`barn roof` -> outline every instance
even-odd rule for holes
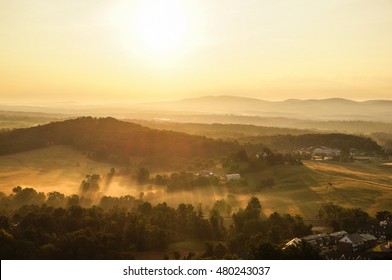
[[[339,240],[339,242],[350,243],[352,243],[354,247],[354,245],[358,245],[363,243],[363,239],[362,238],[359,234],[355,233],[353,234],[349,234],[344,237],[343,238]]]

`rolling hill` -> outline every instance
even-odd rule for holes
[[[148,128],[139,124],[122,121],[112,118],[101,118],[84,117],[80,118],[51,123],[28,128],[0,132],[0,155],[10,154],[55,145],[66,145],[89,153],[90,157],[100,160],[110,159],[115,162],[129,163],[130,158],[138,157],[145,158],[158,158],[167,162],[178,159],[213,158],[220,158],[230,153],[243,149],[254,151],[259,151],[266,146],[279,151],[290,152],[299,148],[323,146],[347,150],[353,148],[363,151],[377,153],[381,152],[381,147],[371,139],[353,135],[339,134],[306,134],[302,135],[297,131],[275,129],[274,131],[294,132],[298,135],[277,135],[261,136],[257,134],[267,130],[262,128],[251,126],[225,125],[218,124],[210,125],[191,125],[190,129],[202,129],[195,135],[191,135],[181,132]],[[209,131],[211,136],[213,130],[217,133],[228,133],[232,135],[244,133],[248,135],[238,138],[241,143],[208,138],[201,134]],[[190,133],[189,127],[178,125],[174,128]],[[253,130],[256,136],[249,135]]]
[[[205,157],[212,158],[224,155],[231,151],[239,149],[239,144],[237,143],[211,139],[201,136],[194,136],[179,132],[156,130],[141,126],[142,125],[117,120],[113,118],[101,118],[84,117],[75,119],[51,123],[34,127],[7,131],[0,134],[0,154],[8,154],[46,147],[52,145],[66,145],[91,153],[91,156],[97,159],[105,159],[110,158],[114,160],[126,163],[130,157],[158,157],[162,159]]]

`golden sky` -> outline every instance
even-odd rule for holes
[[[236,95],[271,100],[341,97],[358,100],[373,99],[392,99],[392,0],[386,0],[235,0],[186,0],[150,0],[136,1],[114,0],[0,0],[0,102],[76,101],[80,102],[119,103],[177,99],[207,95]]]

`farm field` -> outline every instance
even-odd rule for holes
[[[258,196],[263,206],[264,212],[267,215],[275,211],[282,213],[296,213],[301,215],[307,219],[314,219],[322,203],[332,202],[344,207],[358,207],[373,214],[381,210],[392,210],[392,176],[391,169],[385,166],[359,163],[323,162],[309,161],[304,161],[304,167],[296,166],[275,166],[257,174],[250,174],[249,181],[254,183],[263,178],[273,178],[275,182],[275,186],[264,190]]]
[[[256,173],[251,173],[244,175],[249,187],[257,184],[261,179],[272,178],[276,184],[272,187],[263,189],[259,192],[235,192],[235,196],[240,205],[245,206],[251,195],[257,196],[261,203],[264,214],[268,215],[275,211],[282,213],[298,214],[309,220],[315,219],[321,204],[329,202],[333,202],[344,207],[359,207],[372,214],[382,210],[392,210],[392,171],[390,167],[380,164],[328,162],[304,161],[304,167],[288,165],[271,167]],[[121,167],[92,160],[82,153],[66,146],[51,146],[51,147],[15,154],[0,157],[0,191],[9,194],[15,186],[32,187],[41,192],[47,193],[53,191],[58,191],[67,195],[78,194],[80,184],[87,174],[100,174],[103,180],[113,166],[118,171]],[[110,183],[102,186],[100,190],[101,194],[114,196],[129,195],[138,196],[140,192],[144,192],[144,198],[155,204],[164,201],[175,208],[181,202],[195,205],[202,204],[204,209],[209,209],[216,200],[224,198],[229,194],[226,188],[222,186],[214,186],[197,189],[193,192],[183,191],[167,193],[163,188],[149,185],[139,186],[128,177],[122,176],[114,176]],[[244,186],[241,190],[246,190]]]

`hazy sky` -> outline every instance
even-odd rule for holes
[[[126,103],[156,100],[168,100],[207,95],[220,95],[225,94],[254,97],[271,100],[340,97],[359,100],[370,99],[392,99],[392,0],[214,0],[168,0],[164,1],[154,0],[133,1],[115,0],[0,0],[0,102],[63,101]]]

